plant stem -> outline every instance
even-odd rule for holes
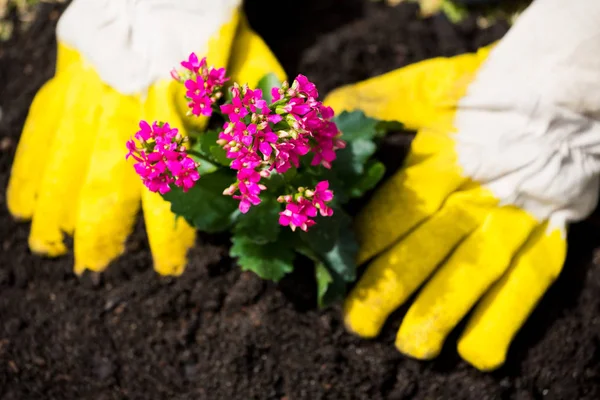
[[[203,155],[193,150],[187,150],[187,153],[203,161],[209,162],[209,163],[213,164],[215,163]]]

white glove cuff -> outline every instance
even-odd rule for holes
[[[521,207],[541,220],[549,219],[566,223],[582,220],[593,211],[598,201],[600,156],[600,0],[581,0],[570,2],[562,0],[535,0],[491,53],[459,106],[455,123],[457,129],[456,148],[464,173],[490,189],[503,203]]]
[[[130,94],[142,92],[156,80],[168,77],[171,69],[176,66],[192,52],[196,52],[200,55],[206,53],[209,38],[220,30],[222,25],[230,20],[240,0],[73,0],[61,17],[57,29],[57,36],[59,40],[79,51],[87,62],[95,68],[102,80],[123,94]]]

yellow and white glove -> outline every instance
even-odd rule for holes
[[[419,359],[436,358],[448,334],[473,307],[474,312],[457,344],[460,356],[480,370],[491,370],[503,365],[510,342],[562,268],[566,252],[566,233],[568,225],[589,215],[597,204],[600,164],[600,2],[588,0],[567,3],[561,0],[535,0],[500,42],[473,54],[427,60],[332,92],[324,102],[338,111],[360,109],[373,117],[398,120],[418,132],[403,168],[381,186],[355,222],[360,244],[359,264],[372,260],[357,285],[348,296],[343,309],[347,329],[363,337],[376,337],[389,314],[422,287],[401,323],[395,346],[403,353]]]
[[[185,135],[185,123],[202,127],[208,120],[187,118],[183,87],[170,77],[170,70],[194,52],[216,67],[229,66],[228,74],[238,82],[254,85],[267,73],[273,72],[283,81],[285,73],[264,42],[250,29],[241,12],[241,0],[74,0],[62,15],[57,28],[58,56],[55,76],[40,89],[31,106],[18,147],[7,192],[8,210],[19,219],[32,219],[29,246],[33,252],[49,256],[58,256],[67,252],[62,233],[74,234],[75,272],[79,274],[86,270],[103,271],[113,259],[122,254],[141,203],[155,270],[161,274],[180,275],[185,268],[187,251],[195,242],[195,231],[181,217],[176,221],[168,202],[144,188],[129,161],[125,160],[125,143],[137,130],[140,119],[168,121]]]

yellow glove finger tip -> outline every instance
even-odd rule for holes
[[[500,280],[496,282],[477,306],[458,344],[458,351],[462,358],[478,369],[484,371],[490,371],[503,365],[512,340],[540,299],[561,271],[566,253],[566,241],[560,229],[548,231],[546,223],[538,226],[514,259],[510,267]]]
[[[62,239],[58,240],[50,240],[39,238],[34,235],[30,235],[28,241],[28,245],[31,252],[37,255],[51,257],[57,257],[63,255],[67,253],[67,248],[63,243]]]
[[[398,351],[412,358],[423,360],[431,360],[438,356],[441,350],[445,336],[426,330],[421,327],[403,323],[397,335],[395,342],[395,346]]]
[[[380,318],[376,318],[377,313],[375,313],[373,309],[367,306],[351,294],[344,303],[343,312],[344,324],[347,331],[362,338],[375,338],[380,332],[381,327],[383,323]]]
[[[194,245],[196,237],[196,230],[191,226],[181,217],[176,218],[170,209],[170,203],[163,199],[159,194],[145,190],[142,195],[142,203],[147,234],[153,258],[155,271],[162,275],[168,275],[177,276],[182,274],[187,265],[188,259],[188,252]]]
[[[482,343],[479,341],[463,340],[461,339],[458,344],[457,350],[461,358],[479,370],[486,372],[492,371],[499,368],[505,363],[506,357],[506,349],[492,346],[488,343]]]
[[[159,275],[166,276],[171,276],[178,277],[182,275],[185,271],[187,262],[187,257],[180,257],[176,260],[172,260],[162,257],[158,254],[154,254],[154,269]]]

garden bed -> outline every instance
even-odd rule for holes
[[[405,307],[392,317],[377,340],[362,340],[347,334],[341,322],[339,305],[322,311],[316,310],[313,273],[303,273],[302,265],[278,284],[262,281],[252,273],[242,273],[227,256],[227,238],[200,236],[187,271],[178,279],[160,277],[152,270],[150,253],[141,220],[128,243],[128,253],[113,264],[99,282],[86,276],[79,280],[71,273],[72,255],[51,261],[31,255],[27,248],[28,224],[14,222],[7,212],[4,194],[16,145],[28,107],[37,89],[52,75],[54,64],[54,25],[64,5],[42,4],[37,19],[26,32],[0,44],[0,182],[2,189],[0,201],[0,399],[291,399],[558,399],[597,399],[600,395],[600,269],[593,264],[600,254],[600,237],[590,220],[572,227],[569,256],[564,272],[514,341],[506,366],[491,374],[480,373],[460,360],[455,351],[456,333],[450,336],[440,357],[432,362],[413,361],[396,352],[392,344]],[[292,76],[301,71],[315,82],[323,95],[337,85],[356,81],[423,59],[473,50],[502,36],[508,26],[501,22],[481,32],[472,18],[455,28],[441,16],[418,21],[414,5],[403,5],[391,8],[369,1],[307,1],[300,7],[282,1],[252,1],[248,11],[251,24],[262,34]],[[286,25],[296,27],[292,31],[275,32],[271,17],[259,12],[266,2],[288,8]],[[388,165],[402,158],[390,158],[390,148],[403,153],[411,135],[405,133],[387,141],[385,155]]]

